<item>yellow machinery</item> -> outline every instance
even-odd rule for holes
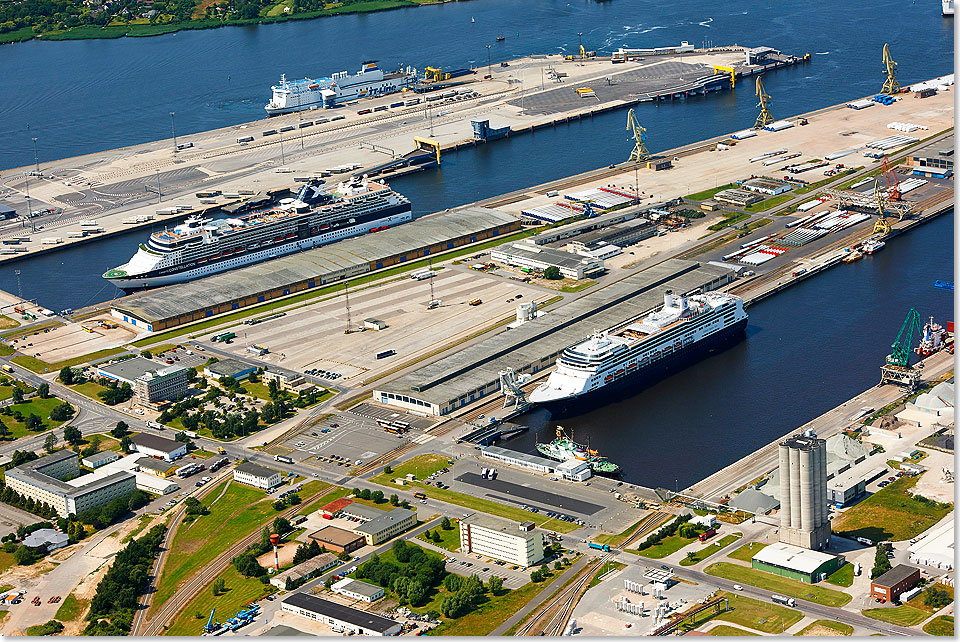
[[[645,144],[646,137],[645,133],[646,129],[639,124],[633,108],[628,111],[626,129],[632,133],[635,144],[634,148],[628,160],[638,163],[648,159],[650,156]]]
[[[754,129],[761,129],[768,124],[775,120],[769,109],[770,96],[764,92],[762,81],[759,75],[756,80],[756,95],[759,100],[757,105],[760,109]]]
[[[880,234],[884,236],[890,232],[891,227],[885,216],[884,206],[884,196],[883,191],[880,186],[880,182],[878,178],[875,182],[874,189],[877,205],[879,217],[875,224],[874,230],[874,234]]]
[[[880,93],[888,95],[892,95],[900,93],[900,85],[896,77],[896,69],[898,65],[891,57],[889,49],[889,45],[885,43],[883,49],[883,62],[886,74],[886,79]]]
[[[586,53],[585,48],[584,48],[581,43],[579,50],[580,48],[580,54],[581,60],[587,59],[586,58]]]
[[[735,88],[735,70],[733,67],[716,65],[713,68],[715,74],[726,73],[730,73],[731,89]]]
[[[582,87],[575,90],[578,95],[582,98],[587,97],[592,97],[596,95],[593,89],[588,87]]]
[[[441,154],[439,142],[435,140],[419,137],[414,138],[415,145],[417,150],[434,151],[437,164],[440,165],[440,154]]]
[[[450,78],[449,74],[445,74],[441,68],[428,67],[425,68],[424,82],[441,82]]]

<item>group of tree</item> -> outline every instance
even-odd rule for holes
[[[132,541],[116,555],[114,562],[98,585],[87,616],[89,622],[83,635],[128,635],[131,628],[133,615],[138,606],[139,597],[146,589],[149,583],[149,574],[154,560],[159,553],[166,526],[158,525],[150,529],[146,535]]]
[[[667,537],[676,534],[681,526],[685,524],[691,520],[692,515],[683,515],[678,517],[668,525],[663,527],[649,536],[637,546],[637,550],[643,550],[652,546],[658,543]]]
[[[372,501],[377,504],[382,503],[385,501],[383,492],[379,490],[372,491],[366,488],[365,489],[353,488],[353,496],[365,500]]]
[[[923,601],[926,606],[936,611],[946,606],[952,602],[951,594],[942,586],[936,584],[927,589],[923,594]]]
[[[302,544],[298,546],[293,559],[293,564],[297,565],[307,561],[323,553],[328,552],[326,548],[321,546],[313,539],[309,544]],[[310,575],[305,575],[296,580],[292,577],[288,576],[285,582],[285,590],[290,591],[294,590],[310,579]]]
[[[185,515],[195,519],[197,517],[209,514],[209,509],[204,504],[194,497],[188,497],[185,501]]]
[[[431,541],[438,544],[442,543],[442,537],[440,533],[440,529],[432,532],[429,529],[423,533],[423,537],[428,541]]]
[[[275,510],[279,512],[290,506],[298,505],[302,503],[302,498],[296,493],[292,493],[274,501],[272,505]]]
[[[485,588],[479,577],[475,574],[465,578],[451,574],[444,579],[444,586],[451,594],[444,597],[440,604],[440,611],[447,618],[458,618],[470,612],[486,599],[485,594]]]
[[[441,557],[427,554],[422,548],[409,544],[403,540],[396,540],[392,546],[391,550],[397,563],[383,560],[376,553],[366,562],[358,567],[356,573],[357,579],[366,579],[392,591],[400,603],[418,607],[424,603],[430,591],[441,583],[447,575],[444,561]]]
[[[561,280],[563,277],[560,270],[558,266],[548,266],[544,271],[544,278],[548,280]]]
[[[133,397],[133,390],[129,383],[125,382],[121,384],[115,381],[110,381],[105,390],[98,392],[97,395],[106,405],[115,405],[127,401]]]
[[[104,505],[84,510],[77,515],[79,521],[89,524],[98,530],[118,522],[131,512],[145,506],[149,501],[149,497],[144,491],[135,490],[127,495],[117,497]]]
[[[542,564],[539,568],[533,571],[530,576],[532,582],[539,583],[544,581],[550,577],[550,573],[549,569],[546,564]]]
[[[232,559],[232,564],[238,572],[246,577],[258,577],[262,583],[268,583],[269,579],[265,568],[257,562],[257,557],[271,550],[270,535],[275,533],[281,536],[292,531],[293,527],[288,520],[282,517],[276,517],[272,524],[272,530],[266,526],[261,532],[261,537],[259,541],[252,544],[242,553]]]
[[[50,420],[61,422],[70,419],[74,414],[74,410],[70,403],[64,402],[52,408],[49,414]]]
[[[46,502],[37,502],[34,498],[19,494],[18,492],[6,485],[0,492],[0,501],[9,505],[17,507],[45,519],[51,519],[57,517],[57,511]]]

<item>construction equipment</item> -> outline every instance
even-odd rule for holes
[[[425,69],[424,81],[429,82],[439,82],[449,79],[449,74],[445,75],[442,69],[428,66]]]
[[[585,49],[582,44],[581,44],[579,48],[580,52],[580,56],[581,60],[587,59],[586,58],[586,53]]]
[[[441,161],[441,150],[439,142],[435,140],[421,137],[415,137],[414,138],[415,145],[417,150],[428,151],[434,152],[437,165],[439,165]]]
[[[203,628],[204,632],[210,632],[216,628],[219,628],[219,623],[217,623],[215,627],[214,616],[216,608],[214,607],[211,611],[207,622]]]
[[[884,202],[884,195],[879,184],[879,178],[875,182],[874,190],[877,203],[879,217],[875,224],[874,230],[874,234],[878,234],[885,236],[891,231],[891,226],[886,218],[883,206]]]
[[[896,76],[896,69],[898,65],[891,57],[889,49],[889,45],[885,43],[883,49],[883,61],[886,78],[880,93],[887,95],[894,95],[900,93],[901,88]]]
[[[920,318],[916,308],[911,308],[892,346],[891,352],[886,358],[886,362],[881,369],[881,384],[892,383],[914,390],[919,385],[920,377],[920,370],[916,367],[911,367],[909,363],[912,347],[914,332],[921,334]]]
[[[646,129],[640,125],[636,116],[633,108],[628,110],[626,129],[632,132],[633,139],[635,143],[634,148],[628,160],[638,163],[649,159],[650,155],[645,145],[646,137]]]
[[[761,129],[775,120],[769,109],[770,95],[765,94],[761,78],[758,76],[756,80],[756,95],[759,101],[757,105],[760,109],[754,129]]]
[[[513,404],[518,409],[524,408],[527,405],[526,394],[522,388],[531,378],[530,374],[517,375],[512,368],[507,368],[499,372],[500,384],[501,390],[504,396],[504,409]]]
[[[735,89],[736,72],[735,68],[728,66],[714,65],[713,68],[714,74],[726,73],[730,74],[731,89]]]
[[[900,183],[896,173],[890,165],[888,161],[888,157],[884,156],[881,167],[882,174],[887,185],[887,200],[892,201],[901,201]]]

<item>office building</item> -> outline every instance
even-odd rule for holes
[[[379,515],[354,528],[353,532],[363,537],[368,545],[376,545],[404,532],[416,524],[416,511],[400,508],[396,508],[388,512],[383,512]],[[358,505],[354,504],[351,508]]]
[[[237,466],[233,472],[233,477],[235,481],[266,490],[269,490],[281,484],[281,472],[252,462],[244,462]]]
[[[136,378],[133,385],[135,395],[138,401],[144,404],[153,404],[165,401],[176,401],[185,397],[189,386],[188,375],[188,370],[180,366],[166,366],[145,373]]]
[[[831,531],[827,503],[827,480],[826,441],[817,437],[810,431],[804,434],[791,437],[779,444],[780,506],[781,523],[778,537],[781,542],[816,550],[824,550],[829,543]]]
[[[528,567],[543,561],[543,535],[535,530],[530,530],[517,523],[499,519],[478,512],[459,521],[461,552],[474,553],[524,567]]]

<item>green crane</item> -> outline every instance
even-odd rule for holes
[[[915,329],[918,335],[922,334],[919,314],[915,308],[911,308],[892,346],[892,352],[886,357],[886,363],[892,365],[907,367],[909,362],[914,333]]]

